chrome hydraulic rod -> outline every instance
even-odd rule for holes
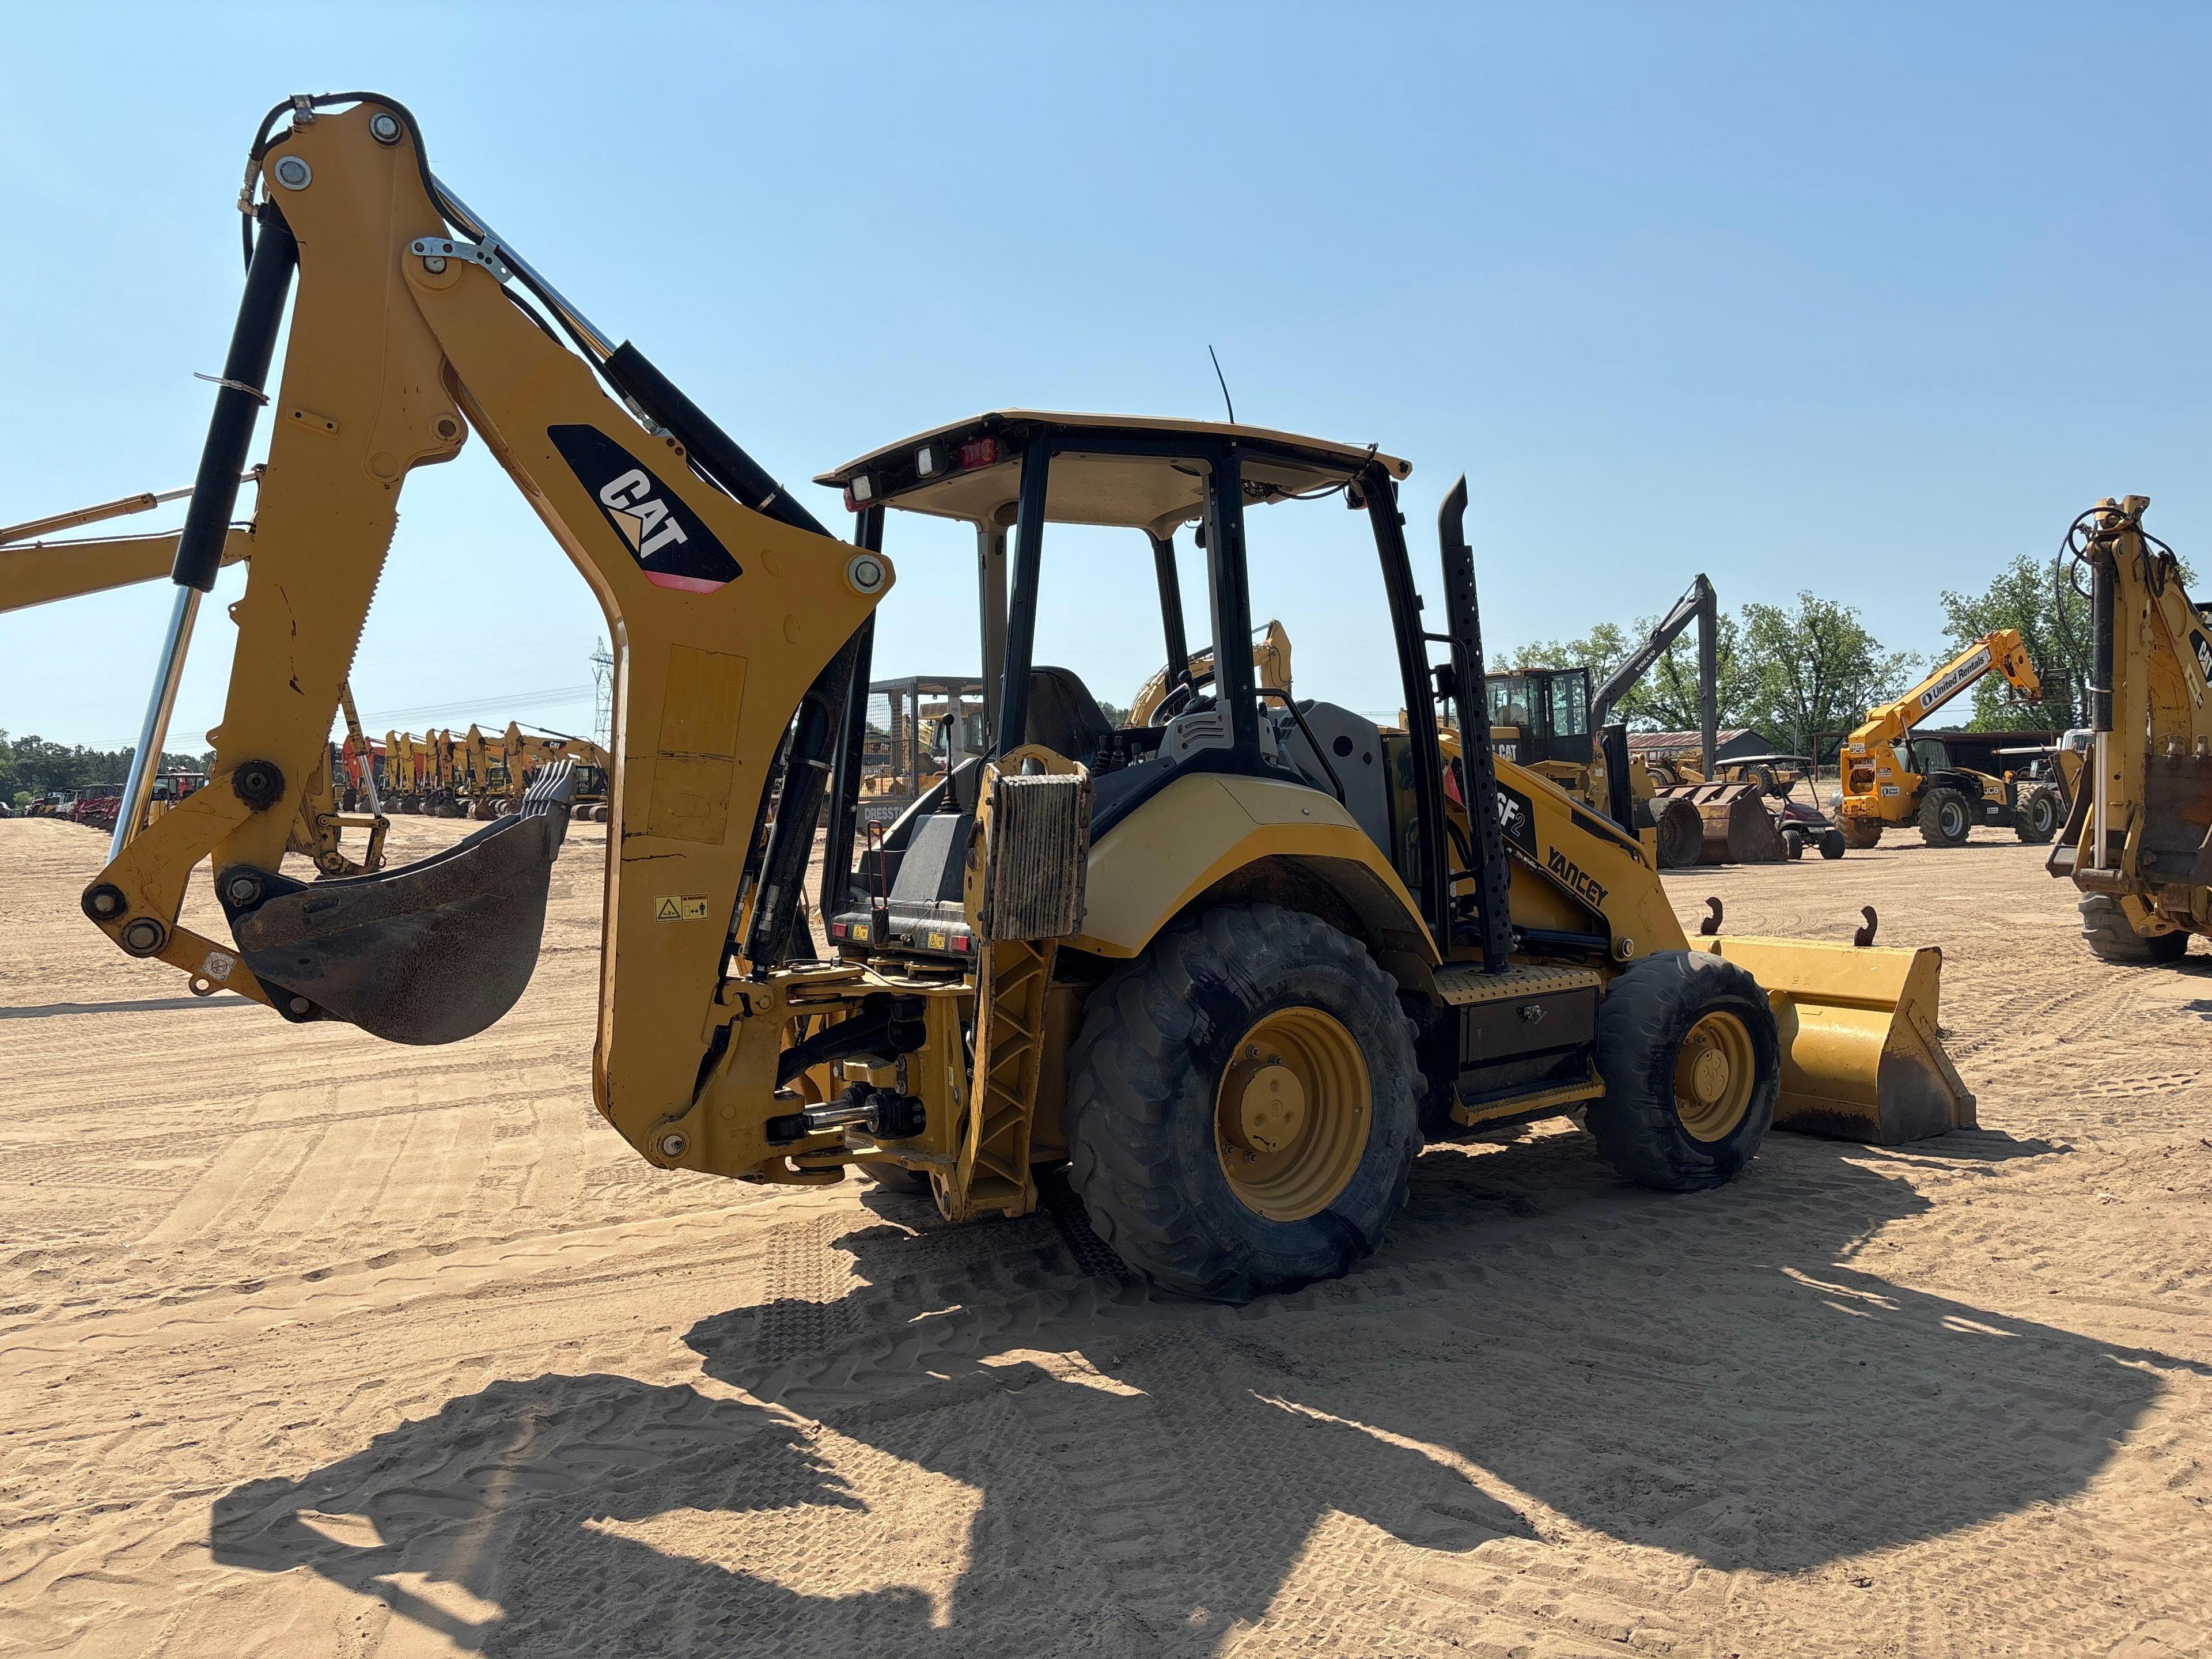
[[[198,587],[179,584],[155,678],[111,838],[110,861],[120,856],[137,830],[145,813],[160,764],[199,605],[204,596]]]

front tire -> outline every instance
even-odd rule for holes
[[[2105,962],[2124,965],[2166,965],[2179,962],[2187,953],[2190,934],[2178,931],[2148,937],[2136,932],[2119,902],[2106,894],[2085,895],[2078,902],[2084,939],[2094,954]]]
[[[1656,1190],[1688,1191],[1717,1187],[1733,1178],[1753,1158],[1771,1121],[1778,1097],[1781,1046],[1768,999],[1747,970],[1715,954],[1669,950],[1637,962],[1615,978],[1601,1001],[1597,1023],[1598,1066],[1607,1093],[1589,1106],[1586,1124],[1605,1157],[1625,1178]]]
[[[1832,829],[1823,831],[1820,840],[1819,848],[1820,855],[1824,860],[1836,860],[1844,857],[1847,848],[1847,838],[1841,830]]]
[[[1853,850],[1869,850],[1878,846],[1881,839],[1884,826],[1881,820],[1846,816],[1841,822],[1840,833],[1847,847]]]
[[[1425,1084],[1395,984],[1358,941],[1305,913],[1258,904],[1210,909],[1176,925],[1091,995],[1071,1060],[1066,1109],[1072,1180],[1097,1232],[1130,1267],[1157,1284],[1187,1295],[1235,1303],[1343,1273],[1374,1251],[1406,1195],[1410,1165],[1422,1142],[1418,1120]]]
[[[2056,793],[2046,787],[2034,787],[2021,793],[2014,812],[2014,830],[2020,842],[2036,846],[2051,842],[2058,830],[2061,817]]]
[[[1939,786],[1927,790],[1918,808],[1918,826],[1925,845],[1938,848],[1954,848],[1966,843],[1974,817],[1966,796],[1956,789]]]

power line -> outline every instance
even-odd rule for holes
[[[461,714],[490,707],[508,707],[520,704],[561,704],[593,700],[597,688],[590,684],[526,691],[486,694],[463,700],[431,705],[364,709],[362,713],[363,727],[396,726],[421,719]]]

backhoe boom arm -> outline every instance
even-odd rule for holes
[[[732,957],[755,898],[746,884],[787,727],[892,580],[889,561],[832,539],[630,347],[615,348],[429,175],[413,118],[391,100],[351,94],[301,106],[290,127],[256,145],[262,239],[297,240],[297,283],[244,597],[234,609],[237,644],[210,785],[125,845],[85,895],[86,912],[125,949],[264,1000],[290,1018],[343,1018],[399,1042],[450,1041],[499,1017],[527,980],[562,812],[558,766],[526,806],[436,859],[380,875],[302,888],[278,873],[289,823],[327,740],[411,470],[451,459],[477,432],[599,599],[615,647],[615,723],[594,1089],[599,1108],[652,1162],[738,1173],[778,1161],[764,1133],[769,1091],[741,1109],[706,1106],[721,1077],[772,1073],[781,1000],[746,989],[769,964]],[[243,378],[220,389],[202,476],[228,465],[263,388]],[[186,878],[209,859],[236,943],[198,936],[178,921]],[[257,257],[230,362],[252,368],[269,282]],[[206,490],[185,532],[174,578],[198,586],[209,574],[195,526],[229,510]],[[812,825],[775,824],[778,843]],[[540,307],[577,343],[564,347]]]

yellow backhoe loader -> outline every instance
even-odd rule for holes
[[[1925,844],[1944,848],[1963,845],[1975,824],[2013,829],[2022,842],[2047,843],[2057,832],[2062,815],[2057,793],[2049,786],[1954,766],[1941,738],[1911,737],[1920,722],[1991,672],[1999,672],[2023,699],[2040,701],[2040,679],[2016,630],[2002,629],[1964,649],[1899,699],[1874,708],[1842,744],[1840,786],[1833,798],[1845,844],[1863,850],[1879,844],[1884,827],[1917,822]]]
[[[2212,621],[2185,592],[2173,550],[2142,527],[2148,497],[2105,500],[2074,521],[2061,550],[2062,577],[2080,591],[2079,571],[2088,569],[2093,648],[2087,756],[2075,773],[2069,817],[2046,867],[2077,885],[2083,935],[2092,951],[2106,961],[2135,964],[2177,963],[2185,955],[2191,933],[2212,933]]]
[[[191,487],[144,493],[0,529],[0,613],[151,580],[172,572],[179,534],[52,539],[62,532],[155,509],[192,495]],[[288,848],[312,860],[323,877],[356,875],[380,868],[386,823],[372,800],[364,814],[341,806],[327,755],[308,778]],[[189,792],[179,781],[150,771],[122,799],[136,802],[136,822],[142,823],[167,810]],[[251,530],[226,528],[218,557],[219,566],[228,566],[251,556]],[[349,690],[341,688],[350,742],[366,753]],[[349,828],[364,832],[367,842],[359,862],[346,854],[342,838]],[[232,483],[244,482],[258,477],[258,469]],[[117,822],[125,815],[119,799]]]
[[[340,1020],[402,1043],[461,1040],[501,1016],[531,975],[571,777],[559,762],[539,771],[521,808],[424,863],[307,889],[278,872],[285,823],[326,732],[412,467],[449,460],[478,434],[599,598],[617,647],[612,802],[592,1089],[608,1121],[654,1166],[813,1186],[861,1164],[922,1177],[951,1218],[1031,1210],[1041,1166],[1065,1165],[1095,1227],[1132,1267],[1183,1292],[1234,1300],[1342,1272],[1379,1246],[1423,1139],[1581,1109],[1601,1152],[1632,1179],[1667,1189],[1709,1188],[1743,1168],[1771,1121],[1889,1140],[1972,1122],[1972,1104],[1936,1034],[1938,952],[1725,937],[1687,940],[1638,840],[1480,743],[1448,766],[1437,707],[1486,735],[1480,628],[1462,482],[1440,513],[1444,633],[1424,616],[1398,504],[1407,466],[1371,447],[1212,422],[1006,411],[939,427],[824,474],[857,510],[854,540],[837,541],[631,344],[617,344],[429,172],[414,118],[392,100],[359,94],[278,106],[255,138],[251,260],[202,472],[234,478],[248,447],[295,264],[298,285],[212,782],[125,845],[83,894],[85,914],[124,950],[264,1003],[289,1021]],[[875,610],[895,579],[883,542],[888,507],[966,521],[978,532],[992,741],[866,848],[855,838]],[[1203,527],[1215,679],[1172,694],[1143,728],[1111,727],[1077,676],[1031,660],[1053,524],[1141,531],[1157,549],[1188,524]],[[1248,523],[1328,492],[1347,497],[1372,541],[1408,715],[1403,732],[1258,686],[1250,670]],[[195,497],[175,569],[185,608],[213,577],[230,501],[210,487]],[[825,803],[830,958],[818,960],[799,907]],[[189,874],[208,860],[232,938],[206,938],[179,919]],[[1192,658],[1170,559],[1155,559],[1167,665]],[[1062,592],[1119,577],[1086,541],[1054,562]]]

